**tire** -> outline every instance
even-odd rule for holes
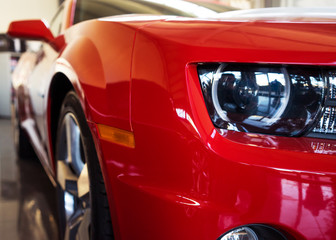
[[[17,156],[21,159],[29,159],[36,158],[36,155],[34,150],[26,133],[21,127],[20,125],[19,118],[17,110],[13,107],[12,117],[13,135],[15,150]]]
[[[57,132],[55,157],[57,169],[57,178],[59,185],[57,189],[57,194],[59,211],[60,235],[62,239],[113,239],[112,227],[106,191],[98,159],[93,140],[77,95],[72,91],[66,95],[61,108]]]

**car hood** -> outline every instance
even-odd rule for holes
[[[118,22],[138,29],[138,36],[142,35],[159,45],[161,49],[167,48],[167,53],[172,51],[168,49],[183,49],[187,61],[199,62],[216,61],[282,63],[305,64],[336,65],[336,43],[334,35],[335,31],[336,15],[333,9],[297,9],[291,8],[289,12],[284,8],[271,9],[243,10],[220,14],[213,18],[191,18],[171,16],[136,15],[126,15],[101,19],[99,21]]]

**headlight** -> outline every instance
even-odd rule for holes
[[[326,72],[326,76],[328,81],[328,92],[325,103],[324,104],[324,110],[323,114],[318,123],[315,127],[312,132],[309,136],[315,137],[330,138],[335,139],[336,135],[336,80],[336,71],[330,71],[330,70]]]
[[[253,230],[248,227],[242,227],[233,230],[229,232],[220,238],[220,240],[259,240],[258,236],[256,234]]]
[[[310,130],[317,123],[322,112],[322,107],[324,100],[327,84],[326,78],[320,68],[297,66],[273,65],[251,64],[221,63],[223,64],[198,64],[198,71],[205,103],[212,121],[216,127],[235,131],[274,134],[286,136],[298,136]]]
[[[278,230],[273,227],[267,225],[261,224],[250,224],[233,229],[226,233],[221,236],[218,240],[266,240],[264,239],[271,240],[286,240],[287,238]]]

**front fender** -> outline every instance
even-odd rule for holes
[[[69,77],[82,102],[85,113],[88,120],[93,122],[107,125],[125,130],[131,131],[130,110],[130,80],[133,49],[135,32],[136,30],[119,23],[93,20],[75,25],[65,34],[65,39],[67,44],[58,61],[58,66],[64,66],[73,73]],[[65,70],[64,75],[70,74]],[[76,75],[76,77],[71,76]]]
[[[81,101],[82,106],[86,116],[87,120],[94,122],[97,114],[98,116],[109,111],[106,104],[94,104],[98,102],[107,103],[106,94],[106,81],[100,55],[91,40],[85,37],[81,37],[72,42],[71,42],[63,52],[61,56],[56,63],[56,73],[63,73],[71,82]]]

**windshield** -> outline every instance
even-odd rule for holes
[[[204,5],[202,1],[164,0],[78,0],[76,8],[74,23],[76,23],[87,20],[111,16],[127,14],[144,14],[165,15],[169,15],[189,17],[212,17],[219,12],[221,12],[232,10],[220,4],[213,3],[211,7]],[[217,6],[216,8],[212,6]]]

